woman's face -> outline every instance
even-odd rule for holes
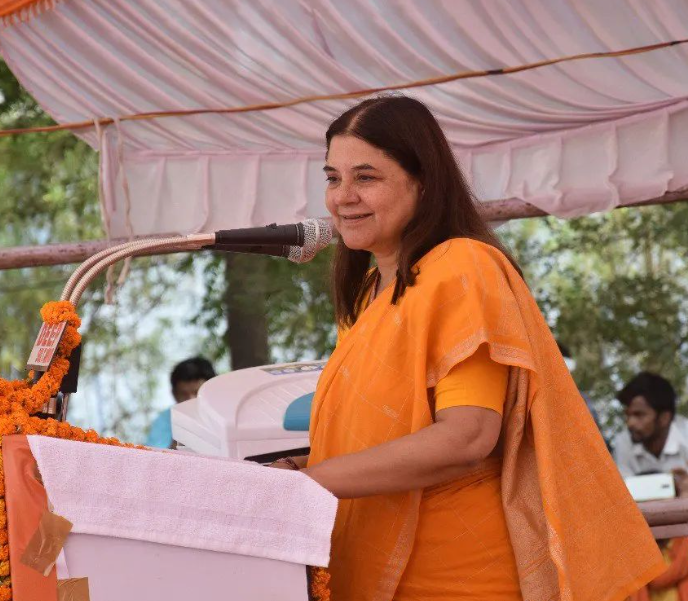
[[[420,184],[395,161],[379,149],[356,137],[349,135],[338,135],[331,140],[326,164],[324,169],[328,179],[326,194],[326,205],[333,218],[335,226],[347,247],[353,249],[370,251],[377,256],[396,253],[399,249],[402,232],[414,214],[420,191]]]

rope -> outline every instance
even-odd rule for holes
[[[321,101],[353,99],[377,93],[437,85],[464,79],[512,74],[570,61],[594,58],[615,58],[644,53],[688,43],[688,39],[682,39],[616,51],[584,53],[540,61],[517,66],[477,71],[469,71],[398,84],[341,93],[305,96],[281,102],[256,104],[237,107],[149,112],[125,115],[115,118],[99,118],[98,123],[102,126],[111,125],[117,121],[132,121],[209,114],[227,114],[265,111],[289,107],[301,104]],[[93,120],[49,126],[0,130],[0,137],[5,136],[32,133],[45,133],[64,130],[80,130],[94,127]]]

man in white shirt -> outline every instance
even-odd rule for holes
[[[676,401],[676,392],[667,380],[658,375],[647,372],[641,372],[625,385],[616,397],[625,407],[627,428],[616,436],[613,442],[614,458],[623,478],[644,474],[661,472],[672,473],[675,469],[684,472],[688,467],[688,419],[675,415]]]

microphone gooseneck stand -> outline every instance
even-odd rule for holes
[[[184,252],[208,249],[265,254],[284,257],[295,263],[309,262],[317,253],[328,245],[332,238],[332,227],[326,220],[309,219],[301,223],[284,226],[271,225],[264,228],[251,228],[156,238],[149,238],[127,242],[105,249],[88,258],[71,275],[62,292],[60,300],[68,301],[76,308],[85,290],[95,278],[110,266],[123,259],[153,254],[160,251]],[[62,422],[66,419],[69,395],[76,391],[81,350],[81,344],[70,355],[70,367],[57,396],[50,399],[38,415],[45,418],[52,417]],[[34,381],[38,381],[44,372],[37,372]]]
[[[75,270],[67,282],[59,300],[70,302],[76,309],[84,291],[95,278],[111,265],[124,258],[146,255],[156,251],[166,250],[181,251],[198,250],[214,242],[215,234],[193,234],[195,235],[144,239],[123,243],[106,249],[90,257]],[[62,421],[66,421],[70,394],[76,392],[81,352],[81,343],[70,355],[69,371],[60,385],[60,389],[56,396],[51,398],[37,415],[43,418],[52,418]],[[34,379],[34,383],[45,373],[37,371]]]

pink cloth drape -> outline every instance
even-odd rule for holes
[[[688,4],[680,0],[519,0],[496,3],[431,0],[297,0],[271,1],[179,0],[84,0],[62,3],[30,20],[0,29],[0,51],[22,83],[60,123],[148,111],[235,106],[387,85],[469,70],[498,68],[584,52],[616,50],[688,37]],[[411,91],[434,110],[480,199],[520,198],[560,216],[574,216],[652,197],[688,186],[688,83],[685,45],[629,57],[582,60],[511,75],[460,81]],[[348,105],[342,101],[327,101],[266,112],[229,116],[211,115],[122,123],[125,168],[132,201],[132,224],[136,234],[245,226],[324,214],[322,165],[324,132],[330,120]],[[107,128],[103,137],[103,188],[113,236],[126,235],[124,195],[115,128]],[[95,146],[95,132],[83,134]]]

